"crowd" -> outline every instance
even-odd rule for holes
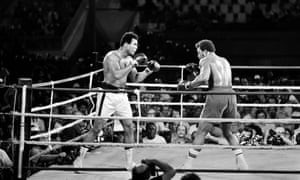
[[[236,30],[237,28],[254,29],[265,29],[277,27],[278,28],[288,28],[295,27],[300,17],[299,11],[300,7],[299,1],[284,1],[280,0],[268,1],[246,0],[229,0],[225,1],[219,0],[212,1],[206,0],[192,1],[189,3],[186,1],[162,1],[148,0],[144,1],[141,1],[135,5],[141,11],[141,21],[149,25],[146,27],[158,30],[170,30],[199,31],[197,32],[206,31],[212,29],[229,28],[233,26]],[[258,26],[252,26],[254,25],[260,25]]]
[[[7,36],[11,35],[18,36],[55,36],[62,35],[68,24],[73,16],[81,1],[80,0],[70,1],[69,0],[59,1],[52,0],[48,1],[32,1],[18,0],[16,5],[14,7],[11,16],[6,21],[0,29],[1,35],[5,34]]]

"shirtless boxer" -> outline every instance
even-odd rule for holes
[[[102,89],[121,90],[126,88],[127,78],[129,78],[133,82],[140,82],[142,81],[151,74],[159,70],[160,66],[156,61],[152,60],[148,62],[146,55],[141,53],[134,55],[138,47],[138,36],[132,32],[126,32],[122,37],[120,41],[120,49],[109,51],[104,58],[103,65],[104,81],[99,85]],[[112,115],[129,118],[133,116],[127,93],[123,92],[102,92],[98,112],[100,116],[107,117]],[[93,127],[83,139],[83,142],[93,142],[105,124],[105,120],[101,119],[95,121]],[[133,122],[130,120],[120,120],[124,130],[125,143],[134,143],[134,132]],[[127,163],[126,167],[129,171],[134,166],[133,157],[133,148],[125,147],[126,163]],[[83,167],[83,160],[88,149],[85,147],[80,147],[80,154],[73,163],[75,167]],[[146,64],[147,66],[144,71],[140,72],[137,71],[136,66],[142,64]]]
[[[215,92],[234,93],[234,90],[232,88],[232,74],[230,65],[226,58],[218,56],[215,52],[216,50],[213,42],[209,40],[201,40],[195,44],[197,51],[199,62],[200,73],[192,81],[180,82],[178,86],[179,90],[187,89],[191,89],[199,86],[208,83],[209,92]],[[211,95],[207,94],[206,97],[206,101],[200,117],[203,118],[236,118],[237,114],[237,104],[236,95],[232,95],[218,94]],[[214,127],[211,123],[200,121],[193,144],[198,145],[204,144],[205,136],[209,133],[213,135],[220,134],[218,129]],[[221,128],[223,132],[224,137],[226,138],[230,145],[238,145],[238,141],[231,131],[231,123],[221,123]],[[235,155],[237,168],[240,169],[248,169],[248,166],[241,149],[232,149]],[[190,149],[188,154],[188,158],[184,165],[185,168],[191,169],[192,165],[192,161],[196,158],[201,149]]]

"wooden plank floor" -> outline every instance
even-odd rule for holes
[[[300,170],[300,150],[244,150],[244,153],[249,165],[250,169],[261,170]],[[41,171],[28,178],[30,180],[126,180],[130,179],[130,172],[83,172],[79,174],[71,171]],[[236,169],[234,156],[231,150],[213,149],[203,149],[194,163],[194,168],[223,169]],[[124,150],[121,148],[110,148],[107,147],[101,148],[88,153],[84,163],[84,167],[103,167],[107,168],[124,167],[125,159]],[[134,150],[134,158],[135,162],[139,162],[141,159],[148,158],[156,158],[169,163],[175,168],[180,168],[185,160],[186,154],[188,149],[180,148],[139,148]],[[208,174],[199,173],[199,176],[204,180],[265,180],[300,180],[300,175],[274,174],[236,174],[206,173]],[[179,180],[183,173],[178,173],[173,180]]]

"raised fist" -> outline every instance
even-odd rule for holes
[[[147,56],[143,53],[136,53],[138,54],[134,55],[133,59],[134,59],[135,62],[136,60],[136,65],[146,65],[148,61],[148,60]]]
[[[147,63],[147,67],[150,71],[157,72],[160,70],[160,65],[157,61],[153,60],[151,60]]]
[[[190,89],[191,87],[190,88],[191,82],[189,81],[180,81],[177,87],[177,90],[182,91]]]

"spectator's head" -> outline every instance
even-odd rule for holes
[[[157,131],[157,127],[156,126],[153,122],[150,122],[146,124],[146,135],[148,139],[154,139],[156,135]]]
[[[63,106],[62,109],[62,114],[69,114],[69,115],[74,113],[74,112],[73,108],[71,104],[67,104]]]
[[[155,109],[151,108],[149,109],[148,109],[147,113],[147,117],[156,117],[156,113],[157,114]]]
[[[233,84],[236,85],[240,85],[241,83],[240,77],[237,76],[233,78]]]
[[[178,124],[177,128],[176,129],[176,133],[178,137],[182,138],[186,136],[187,132],[187,127],[181,124]]]
[[[201,180],[201,179],[197,174],[193,173],[186,173],[186,174],[182,176],[180,180]]]
[[[246,78],[242,78],[241,81],[241,85],[248,85],[248,79]]]
[[[255,118],[258,119],[266,119],[267,118],[267,114],[264,110],[258,109],[256,112]]]

